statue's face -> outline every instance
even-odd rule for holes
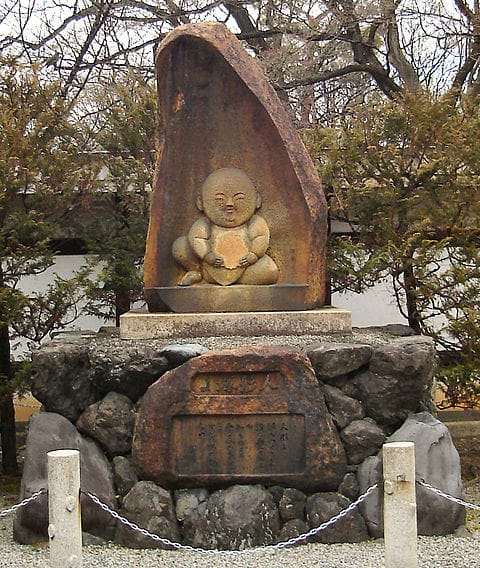
[[[251,180],[243,171],[233,168],[223,168],[212,173],[202,186],[202,207],[205,214],[213,224],[226,228],[237,227],[247,222],[253,215],[255,211],[260,205],[260,198]]]

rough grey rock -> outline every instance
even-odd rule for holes
[[[285,488],[277,485],[272,486],[268,487],[268,491],[270,492],[277,507],[282,497],[285,490]]]
[[[109,342],[104,345],[100,342],[90,345],[89,354],[91,366],[91,380],[98,390],[104,394],[113,391],[127,396],[131,401],[135,402],[144,394],[148,387],[160,377],[169,367],[169,363],[166,357],[158,350],[145,343],[126,344],[124,345],[118,342]]]
[[[95,386],[89,381],[90,371],[90,363],[88,355],[89,340],[81,336],[74,336],[70,337],[62,335],[32,354],[32,382],[31,389],[32,393],[43,405],[48,412],[58,413],[74,422],[86,408],[100,398]]]
[[[175,491],[174,495],[176,512],[177,519],[180,524],[184,544],[190,544],[198,542],[197,535],[201,533],[205,529],[206,525],[205,515],[209,496],[209,492],[206,489],[201,488],[197,489],[184,489]]]
[[[123,499],[121,514],[133,522],[152,533],[176,542],[179,540],[179,533],[175,515],[173,503],[170,493],[166,490],[149,481],[139,481]],[[166,548],[163,544],[128,528],[119,522],[115,535],[115,542],[131,548]]]
[[[369,418],[361,420],[356,420],[350,423],[345,429],[339,432],[344,445],[349,464],[360,464],[366,458],[371,455],[376,453],[385,440],[386,436],[383,432],[373,420]]]
[[[91,534],[86,532],[82,532],[82,546],[107,546],[107,542],[103,539],[100,537]]]
[[[115,497],[111,467],[98,445],[92,440],[84,438],[66,418],[54,413],[38,413],[31,417],[29,425],[20,498],[24,498],[43,488],[47,488],[47,453],[54,450],[67,448],[80,450],[81,476],[81,490],[94,494],[111,508],[115,508]],[[24,508],[17,511],[14,526],[14,537],[19,543],[30,544],[47,539],[48,515],[48,500],[45,494]],[[114,533],[115,523],[111,516],[104,512],[87,497],[82,495],[81,502],[83,530],[107,540],[111,539]]]
[[[76,423],[77,428],[80,432],[93,438],[103,447],[108,455],[112,456],[126,454],[130,452],[131,448],[135,423],[135,414],[132,403],[128,397],[114,392],[109,392],[102,400],[91,405],[85,410]]]
[[[435,369],[436,357],[433,341],[429,338],[416,336],[396,339],[385,345],[374,348],[370,362],[369,370],[359,376],[357,380],[360,400],[364,403],[366,414],[376,420],[380,425],[392,428],[398,427],[406,418],[409,413],[421,410],[430,403],[433,374]]]
[[[194,343],[189,344],[173,344],[166,347],[159,353],[168,359],[171,367],[179,366],[188,360],[203,354],[208,351],[208,348],[200,344]]]
[[[356,420],[361,420],[365,415],[362,405],[359,401],[346,395],[339,389],[330,385],[324,385],[323,389],[327,406],[332,416],[334,423],[340,431],[353,421]]]
[[[410,441],[415,443],[415,463],[417,479],[421,479],[444,492],[457,497],[463,497],[463,490],[459,457],[446,426],[425,411],[411,416],[407,420],[393,435],[388,438],[386,442]],[[442,535],[452,533],[465,522],[465,511],[463,507],[435,494],[417,483],[416,488],[418,533],[424,535]],[[381,536],[383,532],[382,503],[379,492],[375,492],[362,507],[362,513],[365,517],[372,536]],[[365,491],[367,487],[382,480],[382,451],[378,457],[369,459],[360,466],[358,475],[361,492]]]
[[[270,493],[263,486],[257,485],[248,486],[244,485],[236,485],[224,490],[220,490],[212,494],[209,498],[203,522],[198,522],[192,545],[208,548],[240,550],[252,547],[270,544],[276,540],[280,529],[280,522],[277,508]]]
[[[296,518],[298,519],[292,519],[285,523],[281,529],[276,542],[281,542],[297,537],[302,534],[308,532],[309,528],[307,524],[304,520]]]
[[[403,324],[388,324],[381,326],[373,326],[368,329],[378,332],[385,333],[392,336],[402,337],[413,336],[417,335],[415,331],[410,326]]]
[[[278,505],[278,508],[281,520],[285,523],[294,519],[303,519],[304,517],[306,496],[302,491],[292,488],[286,488],[282,496]]]
[[[348,472],[345,476],[340,485],[338,489],[338,493],[342,494],[352,501],[356,500],[360,496],[360,491],[358,482],[357,477],[354,472]]]
[[[123,456],[117,456],[112,459],[114,484],[116,488],[117,494],[123,497],[129,492],[138,481],[138,477],[133,466],[130,462],[129,459]]]
[[[310,345],[306,349],[307,354],[319,379],[327,383],[334,377],[345,375],[362,367],[368,363],[373,349],[368,345],[358,344],[336,343],[319,343]]]
[[[365,520],[369,534],[375,538],[379,538],[383,537],[383,473],[381,453],[377,456],[371,456],[365,459],[359,467],[357,473],[357,478],[361,495],[370,487],[376,483],[379,483],[379,488],[369,495],[369,496],[360,506],[360,511]]]
[[[358,385],[358,377],[363,375],[361,374],[355,374],[351,377],[347,377],[346,380],[338,381],[335,385],[332,381],[332,386],[337,386],[345,395],[358,400],[360,396]]]
[[[446,426],[427,412],[422,412],[412,416],[389,438],[387,442],[410,441],[415,442],[415,456],[416,476],[435,487],[451,495],[458,497],[464,497],[459,454],[454,446],[451,436]],[[423,535],[440,535],[452,533],[459,526],[465,523],[465,508],[433,493],[429,490],[417,484],[416,492],[417,498],[418,532]]]
[[[192,520],[193,518],[197,518],[205,512],[207,499],[208,501],[209,494],[208,490],[203,488],[195,488],[193,489],[183,489],[175,491],[174,497],[176,517],[178,521],[182,522],[186,519]]]
[[[320,532],[310,540],[313,542],[328,543],[349,542],[360,542],[368,539],[368,533],[365,522],[359,512],[356,509],[333,525]],[[330,519],[348,506],[351,502],[346,497],[337,493],[318,493],[310,496],[307,500],[306,509],[307,519],[311,527],[316,527]]]

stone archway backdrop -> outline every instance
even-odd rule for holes
[[[157,57],[158,103],[158,155],[144,268],[146,296],[150,306],[154,304],[151,290],[158,287],[171,287],[177,284],[181,273],[171,254],[172,243],[179,235],[185,235],[198,214],[196,199],[201,186],[209,174],[220,168],[233,167],[244,170],[254,182],[263,199],[261,213],[271,230],[270,253],[280,270],[279,285],[308,285],[303,302],[303,310],[324,305],[325,286],[326,202],[317,173],[282,104],[255,61],[243,48],[241,44],[222,24],[199,24],[192,26],[182,26],[171,32],[160,46]],[[161,311],[157,304],[152,311]]]

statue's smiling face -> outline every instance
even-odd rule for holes
[[[219,226],[227,228],[237,227],[247,222],[253,215],[260,204],[260,199],[251,180],[243,171],[233,168],[223,168],[212,173],[205,182],[202,188],[202,209],[211,222]]]

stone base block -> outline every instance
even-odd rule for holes
[[[120,321],[120,338],[125,339],[153,339],[187,337],[235,336],[320,335],[330,333],[350,333],[352,329],[350,311],[330,306],[315,310],[298,311],[199,313],[149,313],[145,311],[131,311],[121,316]]]

